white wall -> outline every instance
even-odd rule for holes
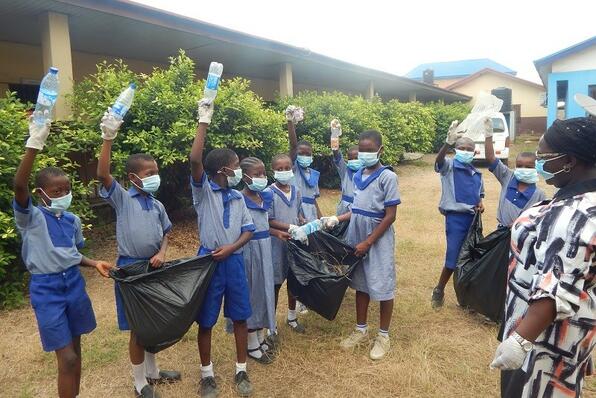
[[[596,69],[596,43],[595,45],[556,61],[552,65],[552,73],[563,72],[568,72],[582,70],[591,70]]]

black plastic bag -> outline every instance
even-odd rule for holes
[[[119,269],[110,270],[110,275],[116,282],[122,295],[126,316],[131,329],[137,337],[140,344],[149,352],[156,353],[178,342],[189,329],[195,320],[210,282],[215,266],[211,255],[166,262],[162,267],[154,269],[150,265],[148,261],[140,261]]]
[[[470,308],[486,316],[495,322],[499,322],[502,317],[505,303],[511,232],[509,228],[503,227],[498,229],[487,236],[483,238],[481,215],[477,213],[460,252],[456,269],[454,275],[454,287],[459,304],[463,307]]]
[[[304,245],[295,241],[288,241],[289,255],[288,288],[294,297],[311,309],[328,320],[333,320],[339,310],[349,283],[349,279],[355,268],[363,259],[353,254],[353,248],[326,232],[319,231],[309,235],[309,245]]]
[[[334,228],[327,232],[330,234],[341,240],[344,240],[348,229],[349,223],[347,219],[346,221],[342,221],[337,224]]]

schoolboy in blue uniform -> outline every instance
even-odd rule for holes
[[[486,159],[489,165],[489,171],[493,173],[502,186],[497,213],[497,219],[499,226],[509,228],[522,212],[536,204],[546,199],[546,195],[541,189],[536,186],[538,180],[538,176],[535,166],[535,153],[523,152],[519,154],[516,159],[516,167],[514,171],[510,169],[498,159],[495,155],[492,137],[493,133],[492,126],[485,133],[485,153]]]
[[[252,392],[252,386],[248,377],[246,365],[248,337],[247,320],[252,314],[249,296],[249,290],[242,251],[243,246],[249,242],[256,229],[241,193],[231,188],[241,182],[242,174],[238,157],[232,150],[225,148],[212,150],[203,160],[203,151],[207,129],[213,114],[213,103],[203,100],[198,105],[199,122],[190,155],[191,171],[191,186],[194,206],[198,217],[199,237],[201,244],[199,255],[210,253],[217,264],[197,318],[199,326],[198,343],[201,362],[201,379],[200,394],[204,397],[215,397],[218,393],[211,358],[211,342],[212,328],[216,324],[224,297],[224,317],[232,319],[236,343],[237,359],[234,381],[237,393],[241,396],[249,396]]]
[[[112,145],[122,121],[118,121],[106,112],[101,124],[103,143],[97,169],[97,176],[102,185],[99,195],[116,211],[116,237],[118,245],[117,267],[125,267],[137,261],[149,261],[152,267],[157,268],[164,264],[168,241],[167,235],[172,226],[164,207],[153,195],[158,189],[160,184],[159,169],[153,157],[147,154],[136,154],[129,156],[126,165],[126,170],[131,186],[127,191],[110,175],[110,159]],[[156,393],[151,385],[178,381],[181,377],[180,372],[161,370],[157,367],[154,354],[147,352],[137,341],[135,334],[131,330],[129,342],[129,352],[133,373],[135,392],[142,397],[157,397]],[[130,330],[119,289],[114,285],[119,330],[125,331]]]
[[[35,180],[35,192],[39,201],[39,206],[33,206],[29,192],[29,179],[37,153],[43,149],[50,129],[49,122],[41,126],[31,121],[29,125],[30,136],[26,144],[26,150],[15,175],[13,208],[16,226],[22,237],[22,259],[31,276],[30,285],[30,301],[35,313],[44,352],[56,352],[58,367],[58,397],[71,398],[78,396],[80,388],[81,364],[81,335],[89,333],[95,329],[96,323],[93,309],[85,288],[85,283],[78,266],[94,267],[102,276],[107,277],[112,266],[106,262],[93,260],[78,253],[84,245],[81,222],[77,216],[67,211],[71,203],[72,196],[69,178],[60,168],[48,167],[38,171]]]
[[[433,290],[431,301],[433,308],[442,307],[444,300],[444,289],[456,266],[459,253],[474,217],[476,211],[484,211],[482,200],[484,196],[484,187],[481,173],[472,164],[475,151],[475,144],[470,138],[462,137],[456,131],[458,122],[454,121],[450,126],[446,142],[440,150],[436,158],[435,169],[441,175],[442,193],[439,205],[439,211],[445,216],[447,248],[444,267],[437,285]],[[456,156],[452,159],[446,159],[446,154],[455,145]]]

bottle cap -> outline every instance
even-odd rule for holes
[[[130,88],[134,89],[138,88],[137,87],[136,83],[132,82],[131,82],[129,86]]]
[[[54,67],[50,67],[49,70],[49,72],[53,74],[57,74],[58,72],[58,68]]]

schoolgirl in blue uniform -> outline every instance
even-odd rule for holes
[[[216,324],[224,297],[224,316],[232,320],[236,343],[237,359],[234,381],[237,393],[241,396],[249,396],[252,392],[252,386],[248,377],[246,364],[247,352],[247,321],[252,315],[249,291],[242,249],[251,239],[256,228],[241,193],[231,188],[241,182],[242,174],[238,157],[232,150],[226,148],[213,150],[203,159],[203,151],[207,129],[213,114],[213,103],[203,100],[198,105],[199,122],[190,155],[193,204],[198,216],[199,237],[201,244],[199,255],[210,253],[217,264],[202,305],[198,313],[197,320],[199,325],[198,344],[201,362],[201,375],[200,392],[202,396],[214,397],[218,391],[211,360],[211,342],[212,328]]]
[[[30,136],[26,144],[26,150],[15,175],[13,208],[16,226],[22,238],[22,259],[31,276],[30,283],[30,301],[35,313],[43,349],[47,352],[55,351],[58,367],[58,396],[62,398],[72,398],[79,395],[81,368],[81,336],[95,330],[96,322],[94,313],[79,266],[93,267],[106,278],[112,266],[106,262],[93,260],[82,255],[79,251],[84,245],[80,218],[68,211],[72,199],[71,186],[68,176],[60,168],[48,167],[38,171],[35,180],[35,192],[40,204],[34,207],[30,196],[29,181],[36,155],[44,147],[50,128],[49,122],[43,125],[31,121],[29,127]],[[47,391],[46,395],[55,395]]]
[[[343,157],[339,147],[339,138],[331,139],[330,144],[333,154],[333,162],[339,174],[341,187],[341,197],[337,207],[336,215],[338,216],[350,212],[352,204],[354,200],[354,187],[353,178],[355,173],[362,168],[362,161],[358,159],[358,146],[352,146],[348,149],[347,156],[347,162]],[[341,126],[337,120],[333,120],[331,123],[331,128],[332,130],[336,129],[341,136]]]

